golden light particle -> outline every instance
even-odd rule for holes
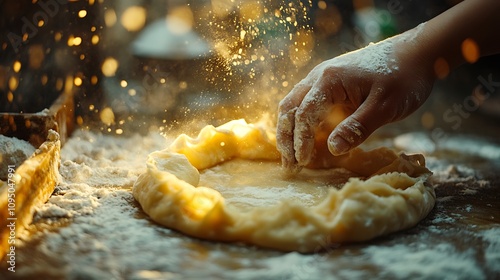
[[[73,40],[73,45],[75,46],[79,46],[82,42],[82,38],[80,37],[75,37]]]
[[[14,72],[18,73],[20,70],[22,65],[20,61],[15,61],[13,65],[13,68]]]
[[[109,107],[105,107],[101,112],[100,114],[100,118],[101,122],[109,126],[109,125],[114,124],[115,120],[115,118],[113,110]]]
[[[122,80],[120,83],[120,86],[123,88],[127,87],[128,84],[126,80]]]
[[[480,56],[480,52],[478,44],[472,39],[470,38],[466,38],[462,43],[461,48],[462,54],[465,60],[470,63],[474,63],[478,60]]]
[[[293,64],[297,66],[297,67],[301,67],[305,65],[310,61],[312,52],[314,47],[314,40],[313,33],[305,30],[301,30],[296,33],[295,40],[294,44],[289,48],[289,56]]]
[[[183,81],[182,80],[179,84],[179,88],[182,89],[186,89],[188,85],[187,82]]]
[[[42,27],[45,23],[43,20],[39,20],[37,24],[39,26],[37,27]]]
[[[115,132],[118,136],[119,135],[123,134],[123,129],[119,128],[115,130]]]
[[[60,41],[62,37],[62,33],[60,32],[56,32],[54,35],[54,39],[57,43],[58,42]]]
[[[321,1],[318,2],[318,8],[322,10],[325,10],[327,8],[327,4],[326,2],[321,0]]]
[[[120,20],[121,25],[128,31],[129,31],[133,32],[138,31],[143,28],[146,22],[147,13],[145,8],[137,6],[131,6],[126,9],[123,13]]]
[[[9,82],[9,88],[11,91],[15,91],[17,89],[19,82],[19,80],[15,77],[10,77]]]
[[[79,46],[82,42],[82,38],[80,37],[75,37],[72,35],[68,37],[67,45],[71,47],[74,46]]]
[[[283,81],[282,84],[283,87],[287,87],[289,85],[288,81]]]
[[[95,1],[93,0],[89,0],[88,3],[89,1],[89,5],[93,5]]]
[[[449,65],[445,59],[441,57],[440,57],[435,61],[434,66],[434,71],[437,78],[442,79],[446,78],[448,76],[450,69],[449,70]]]
[[[82,18],[86,17],[87,13],[87,11],[85,10],[81,10],[78,12],[78,16],[81,18]]]
[[[68,39],[67,43],[69,47],[73,46],[73,41],[74,37],[72,34]]]
[[[81,116],[77,116],[76,121],[78,125],[82,125],[83,123],[84,122],[82,117]]]
[[[117,60],[111,57],[109,57],[105,59],[101,68],[101,70],[104,76],[109,77],[114,76],[119,66],[119,64]]]
[[[9,103],[13,102],[14,97],[13,93],[9,91],[7,95],[7,99]]]
[[[91,77],[91,83],[92,85],[96,85],[98,81],[98,77],[94,75]]]
[[[89,107],[89,111],[93,111],[95,108],[96,107],[92,104],[90,104]]]
[[[80,54],[79,58],[81,59],[79,60],[84,60],[85,58],[85,54]]]
[[[91,43],[94,45],[97,45],[98,44],[100,39],[98,35],[93,35],[91,39]]]
[[[66,78],[66,80],[64,84],[64,92],[68,93],[72,92],[73,88],[73,81],[74,79],[72,75],[68,75]]]
[[[117,20],[117,17],[115,11],[112,9],[106,9],[104,13],[104,18],[105,24],[107,27],[111,27],[115,25]]]
[[[75,77],[74,80],[74,85],[77,86],[81,86],[83,82],[82,78],[78,77]]]

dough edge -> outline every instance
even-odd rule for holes
[[[383,174],[375,175],[365,180],[351,178],[340,190],[331,189],[326,197],[318,204],[312,207],[305,207],[291,201],[283,201],[276,206],[256,208],[249,212],[239,212],[229,205],[225,204],[224,199],[218,191],[198,185],[199,177],[198,171],[237,157],[246,159],[279,160],[279,154],[276,149],[274,134],[268,129],[239,120],[235,120],[218,127],[206,126],[195,139],[182,134],[167,149],[150,154],[147,161],[147,171],[139,176],[133,188],[133,195],[153,221],[169,228],[177,230],[194,237],[217,241],[239,242],[286,251],[294,251],[308,253],[320,251],[338,243],[365,241],[414,226],[432,210],[435,202],[434,189],[425,183],[430,171],[414,163],[405,155],[394,155],[392,163],[381,168],[375,165],[373,175],[382,170]],[[396,172],[398,166],[414,166],[416,174]],[[356,153],[366,157],[366,152],[357,149]],[[380,154],[387,156],[387,149],[383,148]]]

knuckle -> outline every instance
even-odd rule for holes
[[[357,119],[354,117],[352,117],[349,122],[347,122],[344,126],[344,128],[347,134],[351,135],[352,141],[358,141],[366,138],[369,133],[369,129],[364,125]]]
[[[308,111],[306,107],[299,107],[296,112],[295,117],[295,118],[298,122],[302,122],[307,120],[308,118]]]
[[[290,110],[291,104],[291,103],[287,97],[286,97],[280,101],[278,105],[278,109],[281,114],[281,112],[285,113]]]

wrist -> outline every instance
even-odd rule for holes
[[[435,62],[438,56],[438,52],[430,45],[432,45],[424,30],[426,24],[421,24],[416,27],[389,39],[393,41],[394,49],[394,55],[401,71],[405,71],[405,74],[416,78],[419,77],[432,81],[436,78],[435,71]]]

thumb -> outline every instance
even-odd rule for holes
[[[328,141],[328,150],[335,156],[345,154],[362,143],[377,129],[383,125],[390,122],[389,114],[381,106],[377,106],[377,101],[367,99],[354,113],[338,124],[329,136]]]

